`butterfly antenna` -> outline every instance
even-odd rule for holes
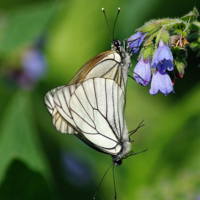
[[[114,31],[116,24],[118,16],[120,11],[120,7],[119,6],[117,14],[114,25],[113,30],[113,39],[114,37]]]
[[[114,164],[112,163],[105,173],[101,181],[100,182],[100,183],[94,196],[93,199],[95,199],[101,185],[101,184],[103,181],[107,173],[112,166],[113,165],[114,167]]]
[[[114,164],[113,166],[113,175],[114,187],[115,196],[115,200],[117,199],[116,186],[115,182],[114,169]]]
[[[112,40],[113,40],[113,38],[111,34],[111,33],[108,22],[104,8],[102,8],[102,10],[104,14],[106,21],[109,32],[110,35]]]

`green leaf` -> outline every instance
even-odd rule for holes
[[[153,50],[153,45],[150,45],[145,47],[144,46],[143,51],[141,51],[143,54],[143,58],[145,61],[148,57],[149,58],[151,59]]]
[[[3,30],[3,36],[1,37],[0,52],[1,53],[8,53],[13,50],[20,46],[33,40],[35,40],[44,32],[47,27],[48,23],[52,17],[57,7],[55,3],[45,2],[42,3],[32,4],[33,5],[21,7],[13,10],[8,13],[5,30]]]
[[[196,21],[192,22],[194,23],[190,23],[189,29],[191,30],[195,30],[199,31],[200,29],[200,22]]]
[[[159,27],[158,26],[156,23],[153,23],[157,21],[156,20],[152,20],[150,21],[145,23],[142,27],[137,29],[136,31],[139,32],[148,33],[149,35],[153,33],[159,29],[157,28],[161,28]]]
[[[175,47],[171,49],[173,56],[176,57],[181,58],[179,59],[183,58],[183,59],[187,58],[188,55],[187,50],[186,48],[182,48],[178,46],[175,46]]]
[[[167,25],[168,29],[169,30],[173,30],[178,34],[182,34],[184,30],[187,31],[185,30],[188,24],[183,20],[177,19],[176,20],[173,24],[172,22],[168,27]]]
[[[187,36],[187,40],[190,42],[194,40],[197,40],[199,36],[198,32],[196,30],[195,32]]]
[[[196,51],[200,49],[200,36],[197,40],[191,43],[190,44],[190,49],[191,47],[193,51]]]
[[[47,184],[43,176],[39,173],[29,169],[24,163],[18,160],[13,160],[6,174],[6,178],[3,182],[0,188],[0,199],[3,200],[36,200],[34,199],[41,200],[46,199],[51,200],[55,199],[55,198]]]
[[[194,7],[193,11],[191,11],[187,14],[182,17],[181,16],[181,20],[186,21],[184,22],[188,22],[189,19],[191,23],[192,22],[196,20],[199,15],[198,10]]]
[[[39,140],[37,136],[38,135],[36,131],[34,126],[33,119],[30,114],[31,106],[29,95],[30,94],[19,91],[15,95],[5,111],[5,115],[3,121],[2,119],[0,134],[1,132],[0,139],[0,158],[1,162],[0,169],[0,185],[4,178],[6,170],[10,164],[14,159],[18,159],[25,163],[31,169],[42,174],[48,181],[50,177],[50,172],[48,163],[45,157]]]
[[[200,57],[200,51],[198,51],[196,56],[199,57]]]

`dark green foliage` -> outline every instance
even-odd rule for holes
[[[51,118],[44,106],[43,99],[46,92],[58,86],[67,84],[73,76],[83,64],[98,53],[110,49],[111,41],[101,7],[105,8],[111,29],[114,23],[118,6],[122,8],[116,25],[115,36],[121,40],[128,38],[148,20],[166,17],[173,18],[183,16],[193,8],[194,2],[171,0],[162,2],[158,0],[150,1],[99,1],[95,2],[90,0],[82,1],[48,1],[2,0],[0,8],[0,120],[0,200],[7,200],[77,200],[92,199],[96,189],[104,173],[111,163],[111,159],[108,155],[104,155],[89,148],[75,137],[58,133],[52,125]],[[172,199],[196,199],[200,194],[199,174],[200,164],[199,154],[200,150],[200,136],[199,132],[200,110],[200,71],[197,67],[200,63],[196,56],[196,52],[189,50],[187,64],[184,77],[181,81],[177,80],[175,89],[176,93],[165,97],[161,95],[151,96],[148,92],[149,88],[141,87],[130,79],[127,86],[126,119],[129,130],[134,130],[144,118],[145,126],[138,130],[133,136],[135,141],[132,145],[132,149],[137,152],[148,148],[148,151],[125,160],[121,166],[115,170],[118,199],[137,199],[141,200]],[[12,64],[12,69],[18,69],[21,65],[21,56],[27,47],[34,46],[36,39],[40,36],[44,36],[46,41],[42,48],[48,61],[48,75],[29,90],[23,90],[19,86],[5,80],[5,72]],[[76,178],[72,181],[67,175],[69,168],[63,164],[63,155],[67,153],[81,157],[80,162],[87,162],[88,170],[93,172],[87,183],[78,185],[83,177]],[[102,184],[96,199],[110,199],[114,197],[112,174],[110,171]],[[195,10],[181,19],[187,23],[188,16],[192,16],[192,20],[196,19],[197,13]],[[198,52],[198,40],[190,46]],[[193,29],[199,30],[199,23],[192,23]],[[196,0],[196,8],[200,11],[200,2]],[[191,43],[200,36],[196,34],[191,40]],[[187,26],[181,22],[180,26]],[[182,49],[176,49],[177,53]]]
[[[51,191],[49,186],[42,175],[42,174],[31,170],[22,162],[18,160],[13,160],[7,170],[4,181],[3,182],[0,189],[0,199],[3,200],[28,200],[43,199],[54,200],[55,198]]]

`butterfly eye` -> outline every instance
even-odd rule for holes
[[[118,40],[115,40],[114,42],[114,46],[119,47],[121,44],[122,43]]]
[[[114,164],[116,166],[120,166],[122,164],[122,160],[117,160],[119,161],[115,161]]]
[[[114,45],[117,46],[119,46],[119,42],[118,41],[114,41]]]

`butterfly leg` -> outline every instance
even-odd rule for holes
[[[144,120],[142,120],[142,121],[138,126],[137,128],[129,132],[130,133],[129,137],[134,134],[137,130],[145,125],[146,124],[142,124]]]

